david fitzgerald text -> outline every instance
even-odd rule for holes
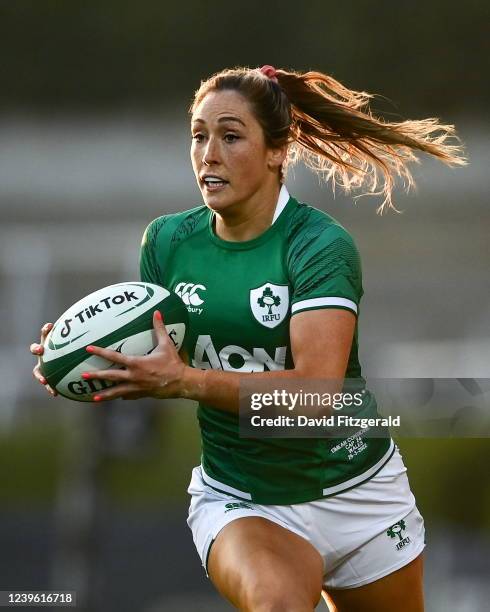
[[[354,428],[367,429],[373,427],[400,427],[400,416],[395,416],[364,418],[345,415],[334,414],[329,416],[311,417],[304,415],[279,415],[275,417],[265,417],[255,414],[250,417],[250,422],[253,427],[278,427],[282,428],[286,427],[328,428]]]

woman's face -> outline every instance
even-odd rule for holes
[[[210,208],[218,213],[251,200],[255,194],[270,185],[277,184],[279,167],[285,157],[285,150],[270,149],[266,146],[263,130],[253,114],[247,100],[240,94],[231,90],[208,93],[196,108],[193,114],[191,123],[192,135],[191,158],[194,172],[205,203]]]

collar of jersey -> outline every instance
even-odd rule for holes
[[[253,248],[265,242],[274,234],[277,227],[282,224],[287,215],[287,211],[293,204],[294,200],[290,195],[285,185],[282,185],[272,222],[270,227],[261,234],[255,238],[247,241],[229,241],[219,238],[216,234],[213,227],[214,213],[210,211],[208,222],[208,229],[211,240],[217,245],[223,248],[233,250],[244,250]]]

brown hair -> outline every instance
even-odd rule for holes
[[[420,151],[432,155],[448,165],[466,165],[460,138],[456,137],[454,125],[441,124],[437,118],[388,122],[374,116],[368,106],[369,101],[375,95],[349,89],[331,77],[319,72],[299,73],[276,69],[274,78],[268,78],[259,69],[237,68],[224,70],[203,81],[196,93],[190,109],[191,114],[210,91],[235,90],[247,99],[263,129],[267,146],[276,147],[289,144],[287,164],[301,160],[326,181],[331,180],[333,189],[337,183],[348,193],[353,188],[364,187],[368,191],[362,195],[384,195],[384,200],[376,211],[381,214],[386,207],[395,209],[391,197],[395,176],[403,177],[407,191],[415,184],[407,163],[419,161],[413,151]],[[377,192],[380,171],[384,181]],[[457,144],[446,144],[450,137]]]

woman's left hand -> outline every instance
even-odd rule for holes
[[[81,375],[84,380],[95,379],[101,379],[112,382],[114,386],[94,394],[93,401],[111,400],[116,398],[133,399],[144,397],[169,398],[179,397],[182,378],[187,366],[181,358],[167,332],[160,311],[155,311],[153,318],[153,323],[158,343],[156,347],[150,354],[142,356],[130,356],[108,349],[92,346],[86,347],[88,352],[106,359],[111,362],[121,365],[125,369],[111,369],[86,372]]]

